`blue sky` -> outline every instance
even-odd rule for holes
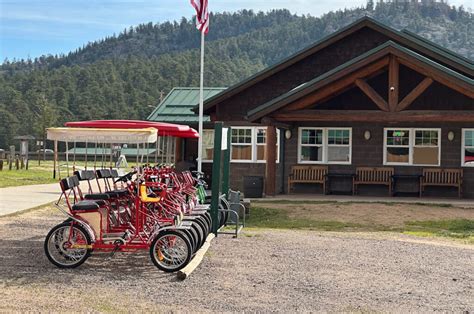
[[[151,21],[156,22],[179,19],[183,16],[190,17],[195,13],[187,0],[46,0],[42,1],[32,0],[0,0],[0,64],[5,59],[35,57],[45,54],[53,54],[66,53],[89,42],[117,33],[130,26]],[[286,8],[297,14],[309,14],[319,16],[329,11],[346,7],[350,8],[364,5],[366,0],[252,0],[209,0],[211,10],[215,12],[230,11],[236,11],[242,9],[249,9],[266,11],[275,8]],[[450,4],[474,7],[474,0],[449,0]]]

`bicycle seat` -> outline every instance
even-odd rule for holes
[[[99,205],[95,202],[91,201],[82,201],[77,203],[72,206],[72,210],[83,211],[96,211],[98,208],[99,210]]]

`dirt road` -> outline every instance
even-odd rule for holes
[[[50,209],[43,209],[13,217],[0,217],[0,312],[13,311],[89,311],[105,312],[146,310],[218,312],[225,311],[391,311],[456,311],[474,311],[474,247],[441,240],[433,240],[383,233],[341,233],[297,231],[251,230],[237,240],[221,236],[214,241],[204,261],[193,275],[184,282],[176,282],[175,276],[162,273],[152,265],[147,252],[136,254],[120,254],[108,261],[104,255],[95,255],[79,268],[72,270],[59,270],[49,263],[43,253],[43,239],[50,227],[61,221],[61,215]]]

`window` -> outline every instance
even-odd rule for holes
[[[203,149],[202,156],[203,162],[211,162],[213,158],[214,140],[214,130],[210,129],[207,129],[203,130]]]
[[[322,163],[345,164],[351,164],[351,128],[299,128],[299,143],[298,147],[299,157],[298,159],[300,163]]]
[[[252,141],[253,128],[232,128],[231,142],[232,150],[232,160],[247,161],[253,161],[253,139]]]
[[[462,166],[465,166],[474,167],[474,129],[463,129],[462,142]]]
[[[255,129],[256,135],[256,158],[257,162],[265,162],[266,160],[266,154],[265,150],[266,142],[266,128],[261,128],[259,127]],[[277,130],[276,150],[277,152],[277,162],[279,162],[279,157],[280,151],[279,153],[280,134],[280,130]]]
[[[266,142],[266,127],[232,127],[231,144],[231,161],[236,162],[265,162],[266,160],[265,150]],[[277,130],[277,163],[279,160],[279,136],[280,138],[279,130]]]
[[[401,128],[399,129],[385,129],[384,136],[384,164],[391,165],[428,165],[435,166],[440,165],[440,142],[439,144],[440,133],[440,129],[417,129]]]
[[[386,137],[386,163],[397,164],[410,164],[410,130],[399,130],[387,130]]]
[[[324,151],[323,142],[323,129],[301,129],[300,144],[300,162],[323,162],[323,149]]]
[[[341,163],[350,162],[351,149],[350,144],[350,129],[328,129],[328,138],[327,159],[328,163]]]
[[[256,131],[256,147],[257,153],[256,151],[258,161],[265,161],[266,159],[265,151],[266,137],[266,129],[262,128],[257,128]]]

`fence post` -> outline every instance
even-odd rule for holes
[[[3,169],[4,160],[3,162],[3,160],[0,160],[0,171],[4,170]]]
[[[216,122],[215,125],[213,160],[212,173],[212,185],[211,206],[212,228],[212,232],[216,235],[219,228],[218,213],[220,199],[220,189],[221,181],[220,183],[221,175],[221,158],[222,150],[221,152],[222,144],[222,132],[223,122]]]

